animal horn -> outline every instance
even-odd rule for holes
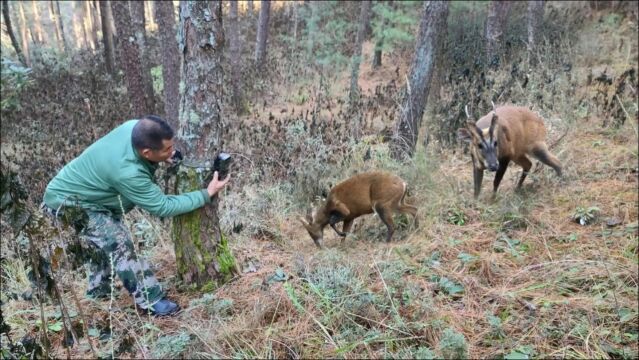
[[[468,111],[468,105],[466,104],[464,109],[465,111],[466,117],[467,115],[468,120],[471,120],[471,118]]]

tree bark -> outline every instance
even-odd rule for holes
[[[145,13],[145,18],[148,22],[147,26],[149,31],[153,32],[158,30],[157,29],[157,24],[154,19],[154,7],[155,9],[154,1],[144,1]]]
[[[512,4],[510,1],[499,1],[493,0],[490,4],[485,26],[486,54],[487,63],[491,66],[497,66],[499,62],[499,58],[502,49],[501,46],[502,38],[508,19],[510,8]]]
[[[113,78],[116,74],[115,69],[114,51],[113,36],[113,30],[111,26],[111,22],[109,20],[109,14],[111,10],[109,2],[103,0],[98,2],[100,9],[101,24],[102,34],[102,40],[104,48],[105,63],[108,72]]]
[[[248,14],[249,18],[252,18],[254,14],[254,4],[253,0],[248,0],[247,2],[247,6]]]
[[[176,38],[177,33],[176,26],[174,5],[172,1],[162,1],[156,3],[154,7],[155,13],[155,21],[158,27],[162,58],[162,67],[165,119],[176,129],[178,128],[180,68],[178,46]]]
[[[180,127],[178,133],[178,143],[185,151],[191,162],[204,164],[222,149],[223,126],[221,116],[222,91],[223,87],[222,53],[225,41],[222,23],[222,6],[221,1],[202,2],[198,1],[182,1],[180,5],[180,18],[178,38],[182,61],[182,80],[180,104]],[[174,218],[172,235],[174,242],[179,279],[185,284],[191,284],[208,291],[212,290],[227,282],[237,272],[237,266],[226,239],[223,235],[219,226],[217,195],[211,203],[195,211]],[[210,171],[203,172],[193,167],[182,166],[177,179],[179,193],[204,188],[207,182],[206,175],[210,175]]]
[[[95,28],[93,16],[91,6],[91,1],[85,1],[84,5],[83,13],[84,11],[84,17],[83,21],[85,32],[90,43],[91,49],[95,50],[97,47],[97,32],[94,32]]]
[[[9,4],[7,0],[2,0],[2,12],[3,20],[6,25],[6,29],[11,41],[13,47],[15,51],[19,61],[21,62],[23,66],[27,67],[28,66],[17,39],[13,31],[11,24],[9,8]]]
[[[59,1],[55,0],[55,1],[51,0],[50,3],[53,16],[53,22],[55,26],[56,30],[56,36],[60,45],[60,49],[65,53],[69,51],[64,32],[63,22],[61,17]]]
[[[92,37],[96,51],[99,47],[99,37],[98,35],[100,27],[100,18],[98,12],[98,5],[95,3],[98,1],[93,1],[89,0],[88,10],[91,15],[92,30],[91,28]]]
[[[539,30],[543,21],[545,1],[530,0],[528,1],[527,16],[526,15],[527,24],[528,40],[527,47],[529,52],[533,52],[537,46],[539,34]],[[532,53],[530,58],[533,58]]]
[[[445,36],[449,2],[442,2],[432,1],[424,4],[422,18],[416,44],[414,57],[409,72],[409,76],[400,111],[397,127],[397,136],[393,139],[392,152],[394,159],[400,159],[405,154],[411,157],[414,152],[423,114],[426,104],[430,88],[430,83],[434,69],[437,52],[440,47],[440,42]]]
[[[42,25],[39,7],[38,6],[38,1],[32,0],[33,23],[34,24],[35,32],[35,40],[39,43],[41,44],[45,42],[44,39],[44,34],[42,29]]]
[[[19,26],[21,38],[22,45],[22,49],[24,52],[24,58],[27,66],[29,67],[31,66],[30,55],[30,51],[28,36],[29,28],[27,24],[23,4],[22,0],[17,2],[20,17]]]
[[[260,9],[258,25],[257,39],[256,44],[255,59],[257,68],[260,69],[263,65],[266,55],[268,32],[270,12],[270,0],[262,0],[260,4]]]
[[[352,58],[352,68],[350,89],[349,98],[352,104],[359,96],[359,87],[358,85],[359,69],[361,63],[362,51],[362,47],[364,40],[366,29],[370,20],[370,10],[372,5],[370,0],[363,0],[361,4],[358,30],[356,40],[355,51]]]
[[[149,59],[146,39],[144,1],[129,1],[132,22],[135,38],[138,44],[143,84],[145,91],[145,97],[147,100],[147,108],[150,113],[155,113],[155,100],[152,79],[149,64]]]
[[[241,114],[243,111],[241,85],[241,69],[240,52],[241,48],[239,32],[238,15],[238,5],[237,1],[230,1],[229,24],[230,61],[232,89],[232,104],[237,114]]]
[[[118,60],[124,71],[127,87],[128,95],[130,99],[134,117],[140,117],[150,113],[148,104],[144,89],[142,74],[142,68],[140,62],[140,52],[131,21],[128,3],[124,1],[113,1],[111,4],[116,26],[119,30],[118,53]]]

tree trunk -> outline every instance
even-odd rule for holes
[[[60,9],[59,0],[54,0],[56,1],[51,0],[50,2],[51,6],[51,10],[53,14],[53,22],[55,26],[56,32],[56,36],[60,45],[60,49],[65,53],[69,51],[64,32],[63,21],[61,16]]]
[[[152,79],[149,66],[149,53],[146,42],[145,20],[144,1],[129,1],[132,24],[139,50],[143,84],[145,91],[145,97],[147,100],[147,108],[150,113],[155,113],[155,100]]]
[[[487,64],[494,67],[498,66],[502,48],[501,49],[502,36],[506,26],[510,8],[512,3],[509,1],[499,1],[493,0],[490,4],[485,26],[486,54]]]
[[[248,10],[248,14],[249,18],[252,18],[254,14],[254,4],[253,0],[248,0],[247,3]]]
[[[162,58],[162,69],[165,117],[170,124],[176,129],[178,129],[180,68],[178,46],[176,38],[177,33],[176,26],[174,5],[172,1],[162,1],[156,3],[154,7],[155,13],[155,21],[158,27]]]
[[[78,14],[78,5],[81,10],[82,6],[75,0],[72,5],[72,20],[74,37],[75,39],[76,49],[81,49],[83,46],[83,39],[84,39],[84,46],[88,46],[86,43],[86,39],[87,38],[83,38],[83,28],[81,21]]]
[[[193,163],[204,164],[222,149],[222,141],[223,127],[221,117],[222,91],[223,87],[222,53],[225,40],[222,23],[222,6],[221,1],[202,2],[198,1],[182,1],[180,5],[179,48],[182,55],[182,86],[180,102],[180,127],[178,133],[178,142]],[[230,280],[234,273],[238,273],[235,259],[231,253],[227,240],[220,231],[218,213],[218,201],[216,196],[211,203],[195,211],[174,218],[172,235],[174,242],[179,279],[185,284],[191,284],[207,291],[211,291]],[[207,183],[205,176],[210,175],[210,171],[199,171],[195,167],[182,166],[177,179],[179,193],[204,188]]]
[[[83,21],[85,34],[89,40],[90,46],[94,51],[97,47],[97,33],[94,32],[94,25],[93,16],[91,8],[91,1],[85,1],[83,10],[84,14]]]
[[[350,89],[349,98],[352,105],[359,96],[359,87],[358,85],[359,69],[361,63],[362,47],[364,41],[365,33],[370,17],[371,1],[367,0],[363,0],[361,4],[358,30],[356,40],[355,51],[352,58],[352,68]]]
[[[28,66],[24,56],[22,52],[18,41],[12,29],[10,17],[9,4],[7,0],[2,0],[2,12],[3,20],[6,25],[6,30],[10,38],[13,47],[19,60],[23,66],[27,67]]]
[[[27,24],[23,5],[23,1],[17,1],[20,18],[19,25],[22,45],[22,49],[24,52],[24,58],[27,66],[29,67],[31,66],[29,46],[28,36],[29,29]]]
[[[99,47],[99,35],[98,35],[100,27],[100,19],[98,11],[98,5],[95,3],[98,1],[88,1],[89,3],[88,10],[91,15],[92,30],[91,28],[92,37],[96,51]]]
[[[38,6],[38,1],[32,0],[33,21],[35,30],[35,39],[39,44],[43,44],[44,42],[44,34],[42,29],[42,25],[39,7]]]
[[[528,42],[527,45],[528,51],[532,53],[536,49],[538,41],[539,34],[539,30],[543,21],[545,1],[529,0],[528,3],[527,14],[526,18],[527,22]],[[533,54],[530,54],[531,59],[534,58]]]
[[[230,62],[232,89],[232,104],[237,114],[241,114],[243,111],[241,87],[241,68],[240,53],[241,47],[239,34],[238,13],[238,4],[235,0],[230,2],[229,23]]]
[[[100,13],[101,20],[102,38],[104,49],[105,62],[108,73],[113,77],[115,76],[116,72],[115,73],[113,34],[112,28],[109,19],[109,14],[111,10],[109,3],[106,1],[99,1]]]
[[[152,32],[157,31],[157,24],[154,19],[154,8],[155,6],[153,1],[144,1],[145,13],[145,19],[147,20],[147,24],[144,24],[147,26],[148,30]]]
[[[257,39],[256,44],[255,59],[257,68],[259,69],[262,67],[266,54],[268,32],[270,12],[270,0],[263,0],[261,1],[258,25]]]
[[[410,68],[408,81],[401,107],[397,127],[397,136],[393,139],[392,154],[395,159],[401,159],[403,153],[411,157],[414,152],[422,117],[426,104],[430,88],[430,82],[433,72],[437,53],[441,39],[445,37],[449,3],[433,1],[425,3],[415,49],[415,55]]]
[[[128,95],[131,102],[134,118],[140,117],[150,113],[147,101],[145,94],[142,73],[142,68],[140,62],[140,53],[137,41],[135,41],[135,35],[131,20],[128,3],[124,1],[111,1],[112,10],[116,26],[119,30],[118,53],[118,60],[124,71],[127,87]]]

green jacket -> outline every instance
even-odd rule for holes
[[[44,194],[44,202],[50,208],[57,209],[62,205],[71,205],[78,204],[83,208],[96,211],[108,211],[117,216],[138,206],[156,216],[169,217],[189,212],[211,201],[205,189],[178,195],[165,195],[154,181],[154,175],[157,165],[139,156],[132,144],[132,129],[138,120],[130,120],[119,126],[87,148],[83,153],[65,166],[49,183]]]

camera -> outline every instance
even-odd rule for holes
[[[183,156],[181,152],[180,151],[176,149],[171,157],[171,161],[173,164],[177,163],[182,160],[183,160]]]
[[[213,166],[213,171],[218,171],[218,179],[221,180],[225,179],[228,174],[232,160],[231,154],[220,152],[214,161]]]

